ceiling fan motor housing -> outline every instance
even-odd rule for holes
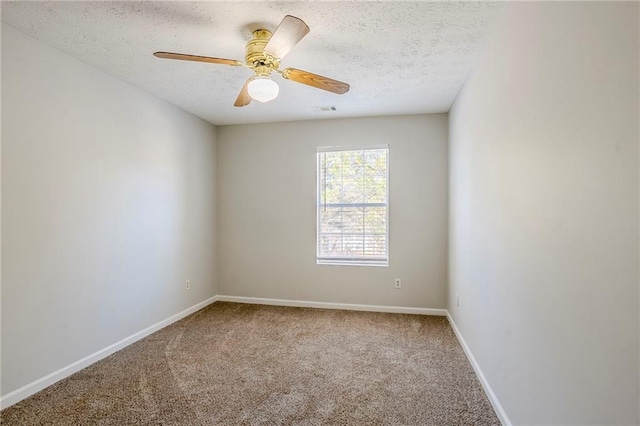
[[[272,35],[272,34],[269,30],[261,29],[257,30],[253,31],[253,37],[247,42],[246,49],[246,64],[250,66],[259,67],[262,75],[269,75],[270,71],[279,67],[279,61],[277,58],[267,57],[264,50]]]

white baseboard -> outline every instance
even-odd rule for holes
[[[270,305],[296,307],[302,307],[330,309],[393,313],[414,314],[424,315],[447,316],[447,309],[436,309],[407,307],[385,306],[374,305],[352,304],[310,301],[281,299],[260,298],[224,295],[218,295],[216,300],[221,301],[251,304]]]
[[[183,311],[138,332],[71,364],[0,397],[0,409],[6,408],[69,376],[143,338],[187,316],[218,300],[215,296],[188,308]]]
[[[450,314],[447,309],[446,315],[451,326],[466,355],[479,379],[480,382],[502,425],[511,426],[512,424],[502,406],[498,400],[490,385],[476,360]]]

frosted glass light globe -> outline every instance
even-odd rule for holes
[[[274,99],[278,96],[279,91],[279,87],[276,82],[265,76],[257,76],[252,79],[247,86],[247,90],[250,97],[255,100],[261,102],[266,102],[270,101]]]

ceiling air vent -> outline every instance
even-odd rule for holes
[[[315,106],[311,109],[315,112],[332,112],[337,110],[336,106]]]

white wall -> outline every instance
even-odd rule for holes
[[[218,127],[218,173],[219,293],[227,295],[342,303],[431,308],[444,308],[446,304],[447,224],[447,115],[412,116],[330,120]],[[316,265],[316,147],[333,145],[367,145],[388,143],[390,168],[390,267],[360,267]],[[402,278],[402,290],[394,290],[393,279]]]
[[[2,24],[2,391],[3,395],[124,338],[216,294],[215,211],[215,127]],[[191,279],[192,291],[184,291],[184,279]]]
[[[575,3],[509,3],[502,21],[450,112],[450,274],[449,309],[510,420],[516,424],[637,424],[639,404],[638,228],[639,154],[638,3]],[[455,294],[460,293],[460,308],[456,307]]]

